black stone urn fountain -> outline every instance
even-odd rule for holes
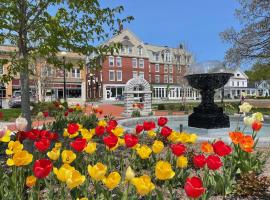
[[[229,117],[223,113],[223,108],[217,106],[214,101],[215,90],[221,88],[227,83],[229,79],[233,74],[229,72],[221,62],[215,61],[209,61],[203,63],[192,65],[185,76],[190,86],[200,91],[201,97],[201,102],[198,107],[194,107],[194,112],[189,116],[188,121],[188,125],[191,127],[210,129],[223,128],[230,127]]]

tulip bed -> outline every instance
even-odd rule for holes
[[[207,141],[198,143],[196,134],[177,132],[166,126],[168,121],[166,117],[160,117],[157,122],[149,121],[137,125],[132,133],[128,133],[112,118],[108,115],[105,119],[97,120],[97,116],[103,111],[99,108],[93,106],[93,111],[89,116],[85,116],[83,109],[78,104],[74,109],[66,108],[58,104],[56,107],[57,111],[56,122],[41,129],[35,129],[23,132],[24,124],[19,124],[20,130],[13,135],[7,129],[0,139],[1,145],[5,145],[5,160],[2,164],[6,170],[1,170],[0,195],[1,199],[74,199],[78,200],[93,199],[177,199],[185,198],[196,199],[207,199],[215,195],[225,196],[233,192],[235,184],[240,175],[250,172],[260,173],[264,163],[260,153],[253,153],[258,141],[256,135],[262,126],[263,116],[259,113],[252,114],[245,122],[254,129],[253,135],[245,135],[240,129],[229,133],[232,143],[228,144],[218,139],[212,142]],[[45,112],[44,119],[49,115]]]

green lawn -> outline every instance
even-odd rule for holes
[[[17,118],[21,113],[21,108],[10,108],[8,109],[0,109],[0,111],[3,115],[3,119],[2,117],[1,121],[11,121]]]

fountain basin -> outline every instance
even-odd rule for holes
[[[231,132],[235,130],[237,126],[239,117],[231,116],[229,116],[230,122],[231,120],[230,127],[224,128],[213,129],[209,129],[190,127],[188,125],[188,117],[187,115],[183,115],[181,116],[166,116],[169,120],[167,125],[176,131],[180,131],[180,124],[184,125],[183,126],[183,131],[187,132],[188,133],[194,133],[198,135],[198,140],[201,141],[213,141],[219,139],[221,139],[229,144],[231,141],[229,137],[229,132]],[[137,124],[141,124],[145,121],[153,120],[153,121],[157,122],[158,117],[154,116],[150,117],[148,117],[132,118],[120,120],[118,121],[119,125],[123,126],[127,132],[131,132],[135,127]],[[268,146],[270,143],[270,118],[266,118],[264,122],[264,124],[262,128],[258,134],[259,141],[258,145],[261,146]],[[252,135],[252,131],[251,127],[246,127],[244,133]],[[240,119],[240,123],[241,131],[244,127],[243,119],[241,117]]]

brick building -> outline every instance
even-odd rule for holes
[[[106,42],[105,44],[115,43],[119,42],[123,45],[119,52],[112,55],[107,56],[102,65],[102,70],[94,75],[90,74],[91,80],[88,73],[88,84],[90,89],[87,96],[90,97],[100,97],[106,100],[114,100],[123,94],[125,83],[130,79],[139,76],[147,80],[151,85],[153,93],[152,94],[153,99],[167,98],[172,99],[180,99],[184,97],[192,99],[196,98],[199,96],[198,92],[188,87],[183,77],[187,68],[193,62],[191,53],[185,50],[181,45],[177,48],[172,48],[165,46],[159,46],[147,44],[142,41],[133,33],[129,30],[125,29],[120,34],[115,36]],[[91,71],[91,65],[88,70]],[[91,54],[88,59],[91,59]]]

